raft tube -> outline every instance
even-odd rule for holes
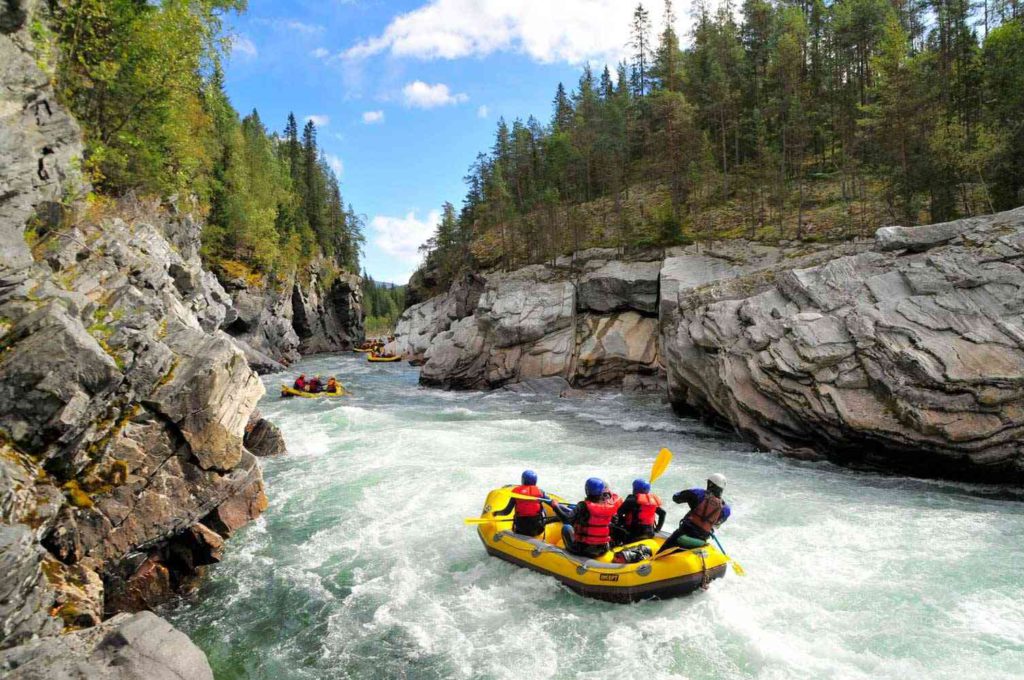
[[[334,397],[345,396],[345,391],[343,386],[339,384],[339,389],[334,392],[327,392],[325,391],[314,393],[298,390],[291,386],[282,384],[281,389],[281,397],[284,398],[296,397],[309,398]]]
[[[724,577],[728,558],[713,546],[705,545],[673,553],[658,559],[627,564],[613,562],[617,548],[596,559],[578,556],[565,551],[561,536],[562,523],[556,522],[547,525],[543,540],[512,533],[510,521],[496,521],[477,524],[478,535],[489,555],[553,577],[581,596],[617,603],[626,603],[649,599],[667,599],[684,595],[706,586],[713,580]],[[505,508],[510,500],[511,487],[502,487],[489,493],[481,515],[483,519],[509,519],[494,516],[493,511]],[[661,531],[656,537],[622,546],[628,548],[647,545],[655,555],[669,534]],[[546,514],[551,517],[555,512],[544,502]]]
[[[385,357],[379,356],[373,353],[367,355],[368,361],[373,362],[393,362],[402,361],[400,356]]]

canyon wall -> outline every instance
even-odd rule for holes
[[[741,434],[763,448],[789,455],[924,475],[1022,484],[1024,475],[1024,209],[916,228],[884,227],[874,239],[833,245],[792,243],[769,245],[738,240],[698,244],[624,259],[611,249],[586,251],[554,263],[480,276],[455,283],[450,292],[409,308],[400,320],[391,349],[422,363],[421,383],[448,388],[488,388],[531,379],[557,376],[577,387],[613,386],[657,388],[662,374],[667,398],[678,412],[698,415]]]

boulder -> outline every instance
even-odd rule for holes
[[[258,457],[269,457],[284,454],[287,450],[283,435],[278,427],[261,416],[258,409],[251,414],[245,431],[244,444],[246,449]]]
[[[120,614],[95,627],[63,635],[44,638],[0,652],[0,671],[10,680],[133,680],[213,680],[213,674],[205,655],[187,636],[153,613],[145,611],[133,614]]]
[[[241,459],[244,431],[250,414],[265,391],[261,382],[245,361],[244,356],[226,336],[208,335],[182,328],[173,331],[166,341],[180,357],[173,373],[146,402],[147,406],[158,412],[176,425],[203,469],[231,470]]]

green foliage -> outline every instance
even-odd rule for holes
[[[177,195],[209,215],[203,239],[203,254],[210,259],[244,262],[262,273],[287,272],[323,255],[351,271],[358,271],[363,221],[342,200],[339,183],[317,145],[315,127],[309,122],[300,143],[292,115],[283,139],[268,131],[255,111],[240,119],[225,95],[219,57],[227,44],[221,29],[224,13],[244,10],[245,0],[163,0],[157,4],[130,0],[78,0],[73,3],[54,3],[52,24],[60,58],[56,66],[57,91],[83,125],[87,141],[85,174],[103,193],[117,195],[131,191],[161,196]],[[32,30],[41,45],[48,44],[42,27]]]
[[[382,284],[375,281],[369,275],[364,273],[362,289],[363,295],[363,309],[365,317],[366,331],[368,336],[377,336],[390,334],[394,329],[395,323],[405,308],[406,286],[398,286],[391,284]]]
[[[932,0],[927,3],[891,3],[886,0],[808,0],[798,3],[743,0],[741,18],[729,2],[713,11],[703,1],[695,6],[691,45],[684,50],[673,28],[672,2],[665,2],[666,29],[652,41],[649,10],[638,4],[630,22],[632,58],[618,67],[615,80],[607,67],[598,79],[585,65],[575,91],[557,85],[550,126],[540,126],[535,119],[499,122],[492,151],[477,157],[466,178],[468,190],[460,212],[448,203],[434,238],[425,246],[426,281],[439,290],[465,270],[543,262],[583,246],[662,247],[707,238],[797,239],[820,240],[863,235],[885,223],[915,224],[1010,208],[1024,201],[1024,24],[1015,4],[978,5],[957,0]],[[982,22],[988,37],[980,42],[977,28]]]

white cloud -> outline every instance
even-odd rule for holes
[[[330,123],[330,117],[325,114],[312,114],[306,116],[304,120],[307,122],[312,121],[316,127],[321,128],[328,126]]]
[[[333,154],[326,154],[326,158],[329,166],[332,169],[336,176],[340,178],[344,172],[344,167],[342,159],[338,156]]]
[[[440,211],[434,210],[429,213],[424,220],[418,219],[412,210],[403,217],[396,217],[377,215],[370,221],[370,226],[374,233],[373,242],[384,252],[404,262],[414,265],[418,264],[421,258],[417,248],[433,235],[435,228],[441,217]]]
[[[517,51],[543,63],[560,62],[580,64],[586,61],[616,62],[628,52],[630,22],[636,3],[622,0],[519,0],[431,0],[422,7],[395,17],[380,35],[369,38],[348,49],[344,54],[348,59],[360,59],[384,52],[397,56],[424,59],[453,59],[470,56],[482,56],[498,51]],[[653,33],[659,33],[663,24],[662,13],[649,2]],[[686,12],[677,12],[677,29],[683,26],[678,17]]]
[[[306,35],[315,35],[324,32],[324,27],[320,25],[307,23],[296,20],[279,18],[256,18],[254,23],[271,27],[278,30]]]
[[[489,108],[485,105],[481,105],[477,110],[477,116],[480,118],[487,118],[489,115]]]
[[[362,115],[362,120],[364,124],[374,124],[383,122],[384,118],[384,112],[380,109],[375,111],[365,111]]]
[[[243,34],[239,34],[231,37],[231,55],[242,60],[248,60],[255,59],[258,55],[258,51],[253,41]]]
[[[427,109],[442,106],[458,104],[468,100],[468,96],[464,93],[452,94],[446,84],[440,83],[430,85],[422,81],[414,81],[406,85],[402,91],[403,96],[406,106]]]
[[[330,51],[322,47],[318,47],[311,52],[310,55],[317,59],[324,60],[330,56]]]

